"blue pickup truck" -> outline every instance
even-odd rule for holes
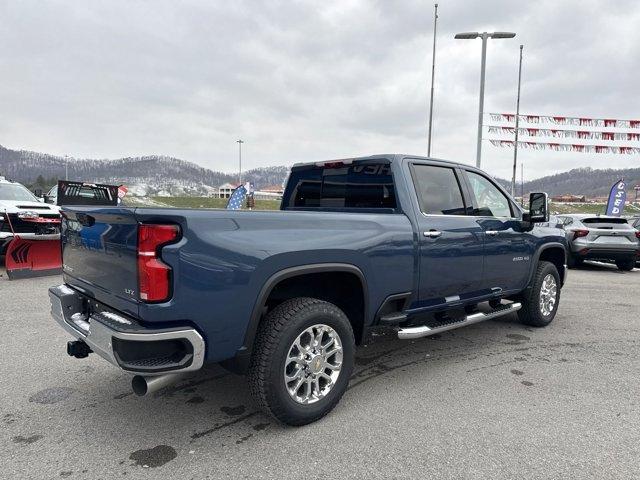
[[[555,318],[566,273],[566,240],[562,231],[535,224],[548,222],[546,193],[533,193],[526,213],[488,174],[467,165],[406,155],[378,155],[368,157],[293,165],[279,211],[249,211],[72,206],[62,210],[63,284],[49,289],[53,318],[76,339],[66,345],[69,354],[80,359],[94,352],[131,375],[134,392],[144,395],[212,362],[248,376],[251,391],[258,405],[282,422],[296,426],[312,422],[327,414],[345,393],[353,368],[356,345],[366,342],[374,332],[390,332],[402,339],[415,339],[516,312],[521,322],[542,328]]]

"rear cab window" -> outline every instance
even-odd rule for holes
[[[466,207],[462,193],[461,186],[454,168],[424,164],[413,164],[411,170],[413,181],[417,196],[418,202],[421,212],[427,215],[466,215]]]
[[[339,161],[300,166],[293,168],[289,177],[283,199],[282,208],[287,209],[312,210],[316,209],[331,210],[374,211],[378,213],[395,213],[397,206],[395,187],[390,162],[383,160],[362,162]]]

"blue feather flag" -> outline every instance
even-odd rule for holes
[[[626,185],[623,179],[621,179],[614,184],[611,189],[607,205],[606,211],[606,215],[618,216],[619,218],[623,212],[626,200]]]
[[[246,196],[248,191],[245,185],[241,185],[235,189],[232,194],[227,204],[226,209],[231,210],[236,210],[241,209]]]

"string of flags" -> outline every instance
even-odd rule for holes
[[[541,142],[517,141],[518,148],[542,150],[567,151],[585,153],[614,154],[640,154],[640,147],[624,146],[590,145]],[[494,146],[502,148],[513,148],[516,142],[512,140],[505,140],[489,139],[490,143]]]
[[[537,128],[518,128],[518,135],[537,137],[574,138],[579,139],[598,140],[613,141],[617,140],[636,141],[640,141],[640,133],[578,130],[553,129]],[[488,126],[488,132],[496,134],[509,134],[513,135],[515,132],[515,127],[509,126]]]
[[[640,142],[640,120],[629,120],[577,117],[537,115],[504,113],[489,113],[491,120],[497,122],[514,124],[517,119],[525,123],[524,127],[517,128],[517,134],[526,138],[522,141],[517,141],[517,148],[585,153],[608,154],[622,154],[631,155],[640,154],[640,146],[633,145],[596,144],[585,142],[560,142],[528,141],[532,138],[546,137],[550,139],[574,139],[579,141],[634,142]],[[516,132],[516,126],[512,125],[488,125],[487,129],[490,134],[514,136]],[[515,140],[507,140],[503,138],[488,139],[493,146],[501,148],[514,148],[516,144]],[[597,130],[592,127],[599,127],[634,130],[639,131],[607,131]],[[578,129],[554,128],[556,125],[581,126],[586,128]],[[533,124],[545,124],[549,125],[541,128],[529,126]]]
[[[640,129],[640,119],[632,120],[597,118],[560,116],[522,114],[518,116],[520,121],[528,123],[546,123],[558,125],[567,125],[617,128]],[[516,115],[512,113],[489,113],[491,120],[498,122],[515,123]]]

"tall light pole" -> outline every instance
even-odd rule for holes
[[[239,139],[237,142],[239,146],[239,173],[238,182],[240,186],[242,183],[242,145],[244,142],[243,140]]]
[[[484,107],[485,72],[486,68],[486,59],[487,39],[490,38],[496,39],[505,38],[512,38],[516,36],[516,34],[512,32],[484,32],[482,33],[476,32],[457,33],[454,38],[457,39],[472,39],[481,38],[482,42],[481,68],[480,81],[479,115],[478,120],[477,150],[476,159],[476,168],[481,166],[482,135]]]
[[[427,156],[430,157],[431,155],[432,129],[433,108],[434,94],[434,87],[435,65],[436,43],[436,36],[438,13],[437,15],[438,4],[436,3],[434,7],[435,8],[434,19],[434,28],[433,43],[432,60],[431,79],[430,102],[429,116],[428,133],[428,147]]]
[[[524,206],[524,165],[522,161],[521,163],[521,206],[525,207]]]
[[[515,185],[516,181],[517,161],[518,145],[519,125],[519,119],[520,101],[521,85],[522,63],[523,45],[520,45],[518,78],[517,97],[516,109],[515,126],[514,156],[513,161],[512,181],[511,188],[511,195],[515,197]]]
[[[68,180],[68,161],[69,163],[68,155],[65,155],[65,180]]]

